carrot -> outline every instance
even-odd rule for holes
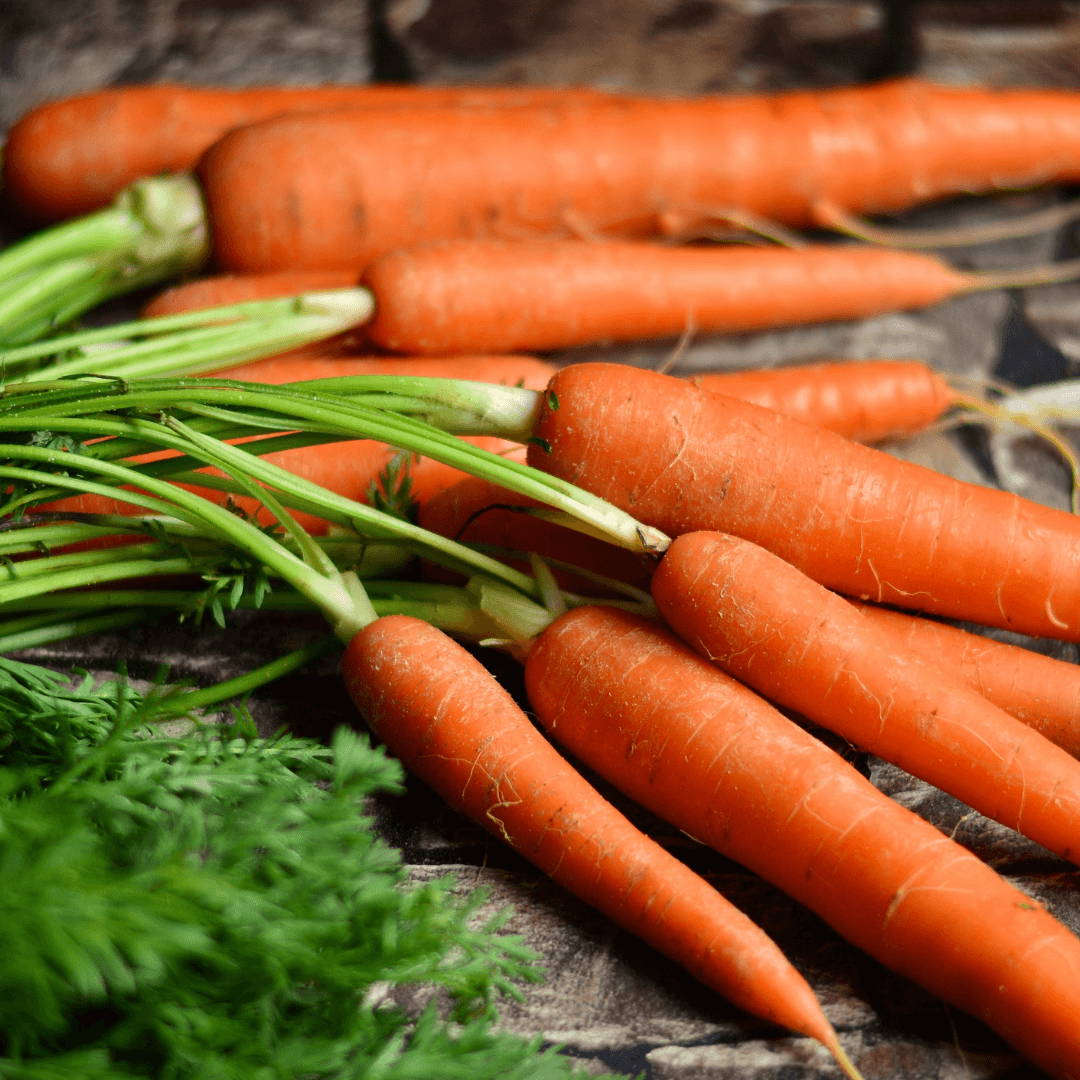
[[[988,817],[1016,830],[1064,858],[1080,861],[1080,763],[1029,727],[999,709],[961,679],[899,643],[897,639],[863,617],[846,602],[761,547],[727,534],[699,531],[675,539],[653,577],[650,591],[667,622],[691,647],[769,699],[790,708],[954,796]]]
[[[626,238],[689,234],[735,210],[801,227],[829,218],[836,205],[854,213],[890,211],[945,195],[1077,179],[1080,174],[1080,129],[1074,92],[960,89],[904,80],[870,86],[763,96],[706,97],[692,100],[576,99],[497,109],[437,107],[411,111],[407,125],[395,110],[348,110],[276,118],[231,131],[206,152],[198,167],[214,221],[214,246],[223,267],[237,270],[361,267],[387,250],[454,238],[531,239],[601,235]]]
[[[765,934],[702,879],[635,828],[564,761],[481,664],[439,630],[406,616],[389,616],[370,623],[348,642],[341,667],[346,688],[371,728],[408,769],[428,784],[452,807],[488,829],[565,888],[667,956],[741,1008],[819,1040],[853,1071],[809,987]]]
[[[469,357],[432,359],[336,357],[303,354],[302,350],[214,373],[215,378],[234,378],[276,384],[351,375],[376,374],[426,375],[443,378],[462,378],[542,388],[555,370],[553,366],[531,357]],[[265,458],[297,475],[354,501],[366,501],[369,488],[398,452],[391,447],[375,440],[351,440],[345,443],[330,443],[269,453]],[[467,473],[429,458],[411,462],[412,495],[421,505],[439,491],[463,479]],[[40,506],[40,511],[132,515],[143,512],[128,502],[86,493]],[[523,450],[519,444],[490,436],[467,436],[465,440],[492,452],[520,457]],[[324,535],[328,527],[326,521],[299,510],[294,513],[301,526],[316,535]],[[273,519],[248,496],[234,496],[233,502],[266,524]],[[217,503],[226,499],[220,492],[192,485],[180,485]]]
[[[246,88],[162,85],[109,88],[44,104],[25,115],[9,131],[4,151],[3,182],[10,198],[23,213],[44,221],[86,213],[103,206],[136,178],[191,169],[205,149],[232,128],[286,113],[309,113],[334,107],[391,108],[455,105],[518,104],[566,97],[601,97],[599,90],[534,87],[430,87],[383,85]]]
[[[557,370],[556,366],[546,361],[526,355],[490,355],[439,357],[402,357],[301,355],[298,350],[290,354],[267,358],[213,373],[214,377],[238,379],[279,385],[287,383],[354,375],[401,375],[461,379],[542,390]]]
[[[846,939],[941,998],[977,1016],[1041,1068],[1062,1079],[1080,1075],[1080,943],[1073,934],[977,858],[883,794],[833,752],[657,625],[613,609],[579,608],[560,618],[538,638],[525,663],[530,705],[549,734],[608,781],[679,828],[754,871],[817,913]]]
[[[1029,726],[1076,758],[1080,758],[1080,666],[939,622],[856,601],[849,601],[864,617],[909,648],[948,672],[951,679],[958,676],[995,705]]]
[[[544,398],[528,460],[537,467],[580,485],[671,536],[704,529],[728,532],[762,545],[818,582],[846,595],[927,611],[1038,636],[1080,640],[1080,520],[1006,493],[963,483],[746,402],[702,390],[685,381],[622,365],[581,363],[560,370]]]
[[[417,354],[554,349],[593,343],[676,336],[689,329],[710,332],[739,332],[789,325],[855,318],[932,304],[965,293],[1016,282],[1076,277],[1079,267],[1070,262],[1010,275],[961,273],[929,255],[860,246],[817,246],[798,249],[727,247],[677,247],[625,242],[477,240],[449,242],[393,251],[373,260],[360,279],[376,296],[376,317],[366,328],[371,340],[386,349]]]
[[[141,317],[154,318],[257,300],[297,295],[309,291],[350,287],[357,284],[358,274],[347,270],[325,271],[293,271],[261,275],[247,275],[233,274],[213,276],[186,282],[164,290],[142,308]]]
[[[939,418],[957,399],[957,394],[928,365],[916,360],[867,360],[792,366],[774,369],[708,373],[691,376],[691,381],[702,389],[740,398],[809,424],[823,427],[854,441],[872,442],[916,432]]]
[[[598,539],[522,512],[523,509],[542,507],[542,503],[477,477],[467,476],[435,493],[421,503],[417,522],[425,529],[460,542],[482,544],[523,552],[535,552],[547,558],[556,559],[646,589],[653,567],[646,559]],[[562,588],[592,596],[603,595],[596,585],[576,575],[555,569],[555,575]],[[429,575],[436,580],[457,580],[450,572],[436,566],[429,569]]]

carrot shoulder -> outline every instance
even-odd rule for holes
[[[818,1039],[835,1051],[839,1046],[809,987],[768,937],[706,882],[640,832],[565,762],[481,664],[439,630],[406,616],[390,616],[371,623],[347,644],[342,669],[347,689],[371,728],[408,769],[431,786],[449,805],[486,828],[574,894],[687,969],[695,977],[746,1010]]]
[[[580,608],[559,619],[538,638],[525,665],[530,701],[544,729],[590,767],[666,820],[757,873],[812,909],[849,941],[946,1000],[980,1018],[1053,1077],[1076,1077],[1080,1064],[1080,941],[1043,909],[938,830],[881,793],[843,760],[747,689],[654,624],[612,609]]]
[[[680,335],[688,326],[704,332],[735,332],[872,315],[929,305],[971,289],[971,278],[926,255],[861,246],[821,246],[798,249],[725,247],[678,247],[626,242],[465,240],[390,251],[368,266],[361,280],[376,296],[376,315],[366,332],[382,347],[411,354],[554,349],[606,341],[629,341]]]
[[[1080,862],[1080,762],[981,696],[965,682],[914,652],[860,615],[847,602],[759,546],[723,533],[699,532],[676,538],[651,580],[651,592],[667,622],[694,649],[771,700],[795,710],[863,748],[948,792],[982,813],[1020,832],[1062,857]]]
[[[535,434],[544,443],[529,446],[529,463],[588,489],[672,536],[703,529],[732,533],[765,547],[818,582],[847,595],[918,609],[1035,635],[1080,641],[1080,520],[1003,492],[966,484],[734,398],[701,390],[684,381],[618,364],[580,364],[562,369],[552,381]]]

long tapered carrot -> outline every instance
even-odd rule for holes
[[[601,92],[585,88],[511,87],[444,87],[381,85],[229,88],[162,85],[109,88],[44,104],[25,115],[9,131],[4,151],[3,180],[8,194],[21,211],[44,221],[88,212],[104,205],[136,178],[190,169],[207,147],[230,129],[283,114],[304,114],[331,108],[396,108],[444,105],[520,104],[574,96],[601,97]]]
[[[932,256],[867,247],[826,246],[798,249],[719,247],[668,247],[644,243],[568,241],[501,242],[487,240],[446,243],[390,252],[369,265],[362,279],[376,297],[376,317],[366,328],[373,341],[385,348],[413,354],[554,349],[586,344],[677,336],[689,327],[705,332],[731,332],[858,317],[932,304],[974,288],[973,276],[954,271]]]
[[[557,754],[507,693],[474,657],[430,625],[402,616],[388,616],[369,624],[348,642],[341,667],[346,687],[370,727],[407,769],[429,784],[451,807],[479,823],[581,899],[686,968],[695,977],[747,1011],[816,1038],[847,1064],[835,1035],[807,984],[764,933],[708,884],[630,824]]]
[[[889,211],[944,195],[1076,178],[1080,173],[1080,130],[1074,93],[1065,91],[992,91],[939,87],[913,79],[862,87],[761,96],[708,97],[688,100],[556,100],[523,107],[415,110],[406,125],[392,110],[345,111],[269,120],[230,132],[206,153],[199,168],[211,209],[218,257],[227,269],[361,266],[388,250],[451,238],[531,239],[594,235],[641,237],[686,232],[733,209],[797,225],[812,224],[816,207],[839,206],[851,212]]]
[[[984,863],[882,793],[833,752],[657,625],[612,609],[579,608],[560,618],[538,638],[525,663],[530,702],[544,728],[592,769],[669,822],[754,871],[812,909],[851,942],[949,1002],[979,1017],[1040,1067],[1061,1080],[1080,1075],[1080,941],[1040,905],[1007,883]]]
[[[952,678],[959,676],[991,702],[1031,727],[1076,758],[1080,758],[1080,665],[1055,659],[1031,650],[972,633],[945,623],[857,601],[849,601],[859,613],[917,653],[946,670]]]
[[[460,240],[392,251],[372,261],[360,279],[376,296],[376,318],[365,328],[373,341],[386,349],[421,354],[552,349],[603,342],[678,336],[685,331],[739,332],[799,324],[856,318],[929,305],[961,294],[1006,283],[1005,276],[961,273],[932,256],[879,248],[844,245],[799,248],[683,247],[634,242]],[[1076,277],[1080,268],[1071,262],[1032,271],[1033,278],[1052,270],[1063,277]]]
[[[867,360],[826,362],[773,369],[707,373],[692,376],[692,380],[699,388],[743,399],[801,421],[823,427],[854,441],[873,442],[918,431],[940,418],[957,399],[957,393],[927,365],[917,360]]]
[[[797,711],[861,747],[952,794],[985,815],[1019,831],[1064,858],[1080,861],[1080,762],[984,698],[956,675],[951,676],[863,617],[844,600],[761,547],[727,534],[701,531],[677,537],[651,580],[651,592],[667,622],[693,648],[773,701]]]
[[[701,390],[685,381],[618,364],[579,364],[562,369],[551,381],[529,451],[529,463],[586,488],[670,535],[707,529],[732,533],[767,548],[820,583],[848,595],[1065,640],[1080,640],[1080,520],[1004,492],[961,482],[737,399]]]

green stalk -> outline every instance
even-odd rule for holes
[[[207,222],[201,194],[193,177],[181,175],[139,180],[123,192],[108,208],[38,233],[0,253],[0,282],[11,283],[0,300],[0,344],[19,344],[40,336],[107,298],[195,270],[204,263],[209,253]]]
[[[12,373],[51,356],[61,358],[20,376],[23,382],[49,382],[81,374],[110,375],[125,379],[163,375],[190,374],[243,363],[338,334],[367,320],[373,312],[373,299],[366,289],[356,288],[308,292],[295,296],[237,304],[174,316],[141,320],[94,330],[84,331],[0,352],[0,369],[11,382]]]
[[[181,408],[205,416],[255,424],[263,413],[239,414],[237,408],[274,409],[267,422],[278,429],[295,425],[306,430],[331,428],[351,437],[377,439],[461,469],[544,502],[572,518],[574,527],[633,551],[662,553],[670,541],[665,535],[575,485],[474,446],[424,422],[326,395],[291,387],[270,387],[227,380],[216,382],[178,380],[164,385],[140,384],[139,390],[44,404],[31,410],[20,409],[20,424],[33,416],[55,430],[72,430],[57,421],[58,412],[67,417],[105,408]],[[428,395],[433,387],[444,386],[451,397],[461,393],[454,380],[419,379]],[[262,482],[275,483],[256,472],[256,466],[247,466]],[[475,384],[489,390],[511,391],[516,389]],[[395,377],[400,385],[410,381],[402,377]],[[224,411],[214,407],[219,403],[229,407]]]

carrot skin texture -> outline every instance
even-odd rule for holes
[[[385,251],[453,238],[546,239],[587,236],[635,238],[664,236],[734,208],[798,226],[813,224],[817,205],[833,203],[856,213],[885,212],[949,194],[1073,179],[1080,175],[1080,118],[1071,92],[994,91],[936,87],[915,79],[854,88],[680,100],[578,99],[517,107],[413,110],[406,125],[390,110],[354,110],[272,119],[231,131],[206,152],[199,167],[214,222],[214,244],[223,268],[248,270],[365,265]],[[260,191],[259,200],[238,197],[246,191]]]
[[[530,445],[528,463],[582,486],[672,536],[700,530],[729,532],[765,547],[828,588],[854,597],[927,611],[1038,636],[1080,641],[1080,520],[1004,492],[966,484],[737,399],[700,390],[688,382],[623,365],[581,364],[562,369],[549,384],[560,406],[543,405],[536,433],[551,449]]]
[[[701,532],[677,537],[653,577],[650,589],[663,617],[685,642],[733,676],[773,701],[795,710],[863,748],[948,792],[987,816],[1023,833],[1065,859],[1080,860],[1080,763],[1039,734],[992,704],[966,683],[906,647],[856,612],[848,603],[759,546],[726,534]]]
[[[870,247],[824,246],[802,248],[676,247],[642,243],[567,241],[462,241],[392,251],[369,264],[361,280],[376,296],[376,316],[367,329],[372,340],[386,349],[416,354],[555,349],[606,341],[629,341],[678,335],[691,325],[703,332],[739,332],[778,326],[852,318],[929,305],[968,289],[968,279],[931,256]]]
[[[817,913],[849,941],[941,997],[980,1018],[1051,1075],[1063,1078],[1080,1076],[1080,941],[1042,908],[932,826],[881,793],[837,755],[662,628],[614,609],[580,608],[560,618],[538,638],[526,662],[526,682],[532,706],[549,734],[617,787],[670,822],[757,873]]]
[[[1080,665],[1051,658],[1028,649],[1001,642],[942,623],[856,601],[848,601],[867,619],[928,660],[939,665],[953,677],[960,677],[991,702],[1035,730],[1076,758],[1080,758]]]
[[[190,169],[210,145],[232,128],[284,114],[306,114],[332,108],[402,108],[434,105],[517,104],[565,96],[601,97],[601,92],[583,88],[565,89],[534,87],[431,87],[387,85],[227,88],[162,84],[107,89],[43,104],[22,117],[8,132],[3,165],[3,185],[17,207],[27,216],[46,221],[86,213],[105,205],[131,182],[142,177]]]
[[[870,360],[829,362],[772,369],[708,373],[690,377],[690,381],[704,390],[726,394],[829,430],[854,441],[869,443],[912,433],[936,421],[956,400],[956,392],[926,364],[912,360]]]
[[[827,1042],[835,1038],[810,989],[767,936],[712,887],[641,832],[604,799],[544,739],[513,700],[477,660],[439,630],[406,616],[387,616],[373,622],[349,642],[341,666],[347,690],[372,730],[412,773],[424,780],[454,809],[482,825],[571,892],[685,967],[692,975],[748,1011]]]

